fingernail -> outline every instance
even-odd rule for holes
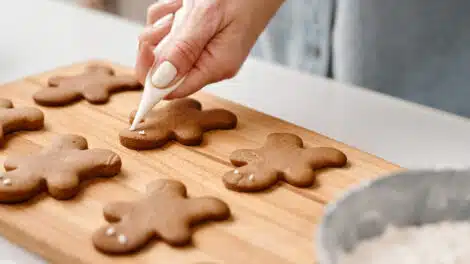
[[[153,25],[153,27],[161,27],[165,25],[170,22],[173,18],[173,13],[171,13],[163,17],[156,21]]]
[[[152,76],[152,83],[155,87],[160,88],[166,88],[167,85],[173,81],[177,74],[177,70],[175,66],[173,64],[168,61],[164,61],[157,69]]]

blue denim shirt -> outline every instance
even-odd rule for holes
[[[333,7],[333,0],[287,0],[272,19],[252,50],[252,55],[273,62],[282,64],[299,70],[321,75],[326,75],[329,67],[330,41]]]
[[[331,68],[332,77],[339,81],[364,87],[394,96],[464,116],[470,117],[470,55],[470,0],[286,0],[254,47],[252,55],[316,75],[327,76]]]

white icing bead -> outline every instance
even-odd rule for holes
[[[239,172],[236,168],[234,171],[234,174],[239,174]]]
[[[253,181],[254,179],[254,174],[250,174],[248,178],[249,181]]]
[[[128,240],[126,236],[122,234],[118,235],[118,242],[121,244],[126,244]]]
[[[145,135],[146,134],[144,130],[142,130],[138,132],[140,135]]]
[[[111,236],[115,234],[116,232],[114,227],[109,227],[106,231],[106,235]]]
[[[11,185],[12,183],[11,179],[7,178],[5,178],[4,180],[3,178],[2,184],[5,185]]]

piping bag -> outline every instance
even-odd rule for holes
[[[154,106],[158,104],[164,97],[174,90],[179,87],[184,80],[186,76],[182,77],[179,81],[171,86],[167,87],[155,87],[152,81],[152,78],[165,78],[165,76],[152,76],[155,72],[155,62],[149,70],[146,77],[144,85],[144,89],[142,95],[141,100],[132,124],[130,128],[131,131],[135,131],[137,126],[144,118],[148,112],[152,110]],[[168,39],[176,32],[181,25],[183,20],[186,16],[186,13],[190,11],[192,7],[193,0],[183,0],[182,6],[175,14],[173,24],[171,29],[167,36],[165,36],[155,48],[154,53],[156,55],[160,52],[161,48],[166,44]],[[164,75],[171,74],[165,71],[158,71],[158,74]]]

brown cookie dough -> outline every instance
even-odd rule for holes
[[[20,131],[30,131],[39,130],[43,128],[44,124],[44,116],[43,112],[38,109],[34,108],[27,107],[19,108],[14,108],[13,103],[9,100],[0,98],[0,148],[4,143],[4,138],[6,134],[15,132]]]
[[[337,149],[324,147],[312,148],[304,148],[302,139],[294,134],[284,133],[272,133],[267,138],[267,140],[261,148],[252,150],[244,149],[234,151],[230,157],[231,163],[240,168],[225,173],[223,178],[223,182],[228,189],[241,192],[251,192],[264,190],[274,185],[281,180],[285,181],[290,184],[297,187],[309,187],[314,183],[315,177],[315,170],[330,167],[342,167],[346,165],[347,161],[346,155]]]
[[[48,87],[40,90],[33,95],[33,98],[37,104],[48,106],[65,106],[81,99],[84,99],[93,104],[103,104],[108,102],[111,93],[115,93],[120,91],[139,90],[143,87],[133,75],[127,75],[117,76],[112,68],[105,66],[92,64],[87,66],[84,72],[75,76],[57,76],[51,77],[48,81]]]
[[[107,254],[121,254],[134,252],[144,247],[151,239],[158,238],[173,246],[182,246],[189,243],[192,235],[191,226],[202,221],[215,220],[224,220],[230,218],[230,209],[224,202],[216,198],[210,197],[188,198],[186,188],[180,181],[159,179],[147,185],[147,196],[140,200],[132,202],[116,202],[108,204],[104,209],[104,217],[110,224],[99,228],[93,235],[92,240],[95,247],[100,251]]]
[[[86,139],[80,136],[72,135],[62,135],[56,137],[50,146],[44,149],[39,153],[34,155],[18,157],[8,157],[4,164],[4,166],[7,172],[0,175],[0,203],[10,203],[21,202],[29,199],[46,189],[50,195],[56,199],[62,200],[71,198],[77,194],[79,190],[79,185],[81,181],[88,179],[100,177],[112,177],[119,173],[121,168],[121,160],[118,155],[108,150],[102,149],[88,149],[88,145]]]
[[[135,131],[131,131],[127,128],[120,133],[120,141],[122,145],[128,148],[137,150],[150,149],[161,147],[171,140],[175,140],[184,145],[199,145],[203,139],[203,133],[210,130],[223,129],[232,129],[236,127],[237,123],[237,117],[232,113],[226,110],[222,109],[201,110],[202,106],[200,102],[190,98],[175,99],[161,108],[150,112],[142,123],[138,125]],[[136,111],[132,111],[130,119],[130,124],[133,121]]]

